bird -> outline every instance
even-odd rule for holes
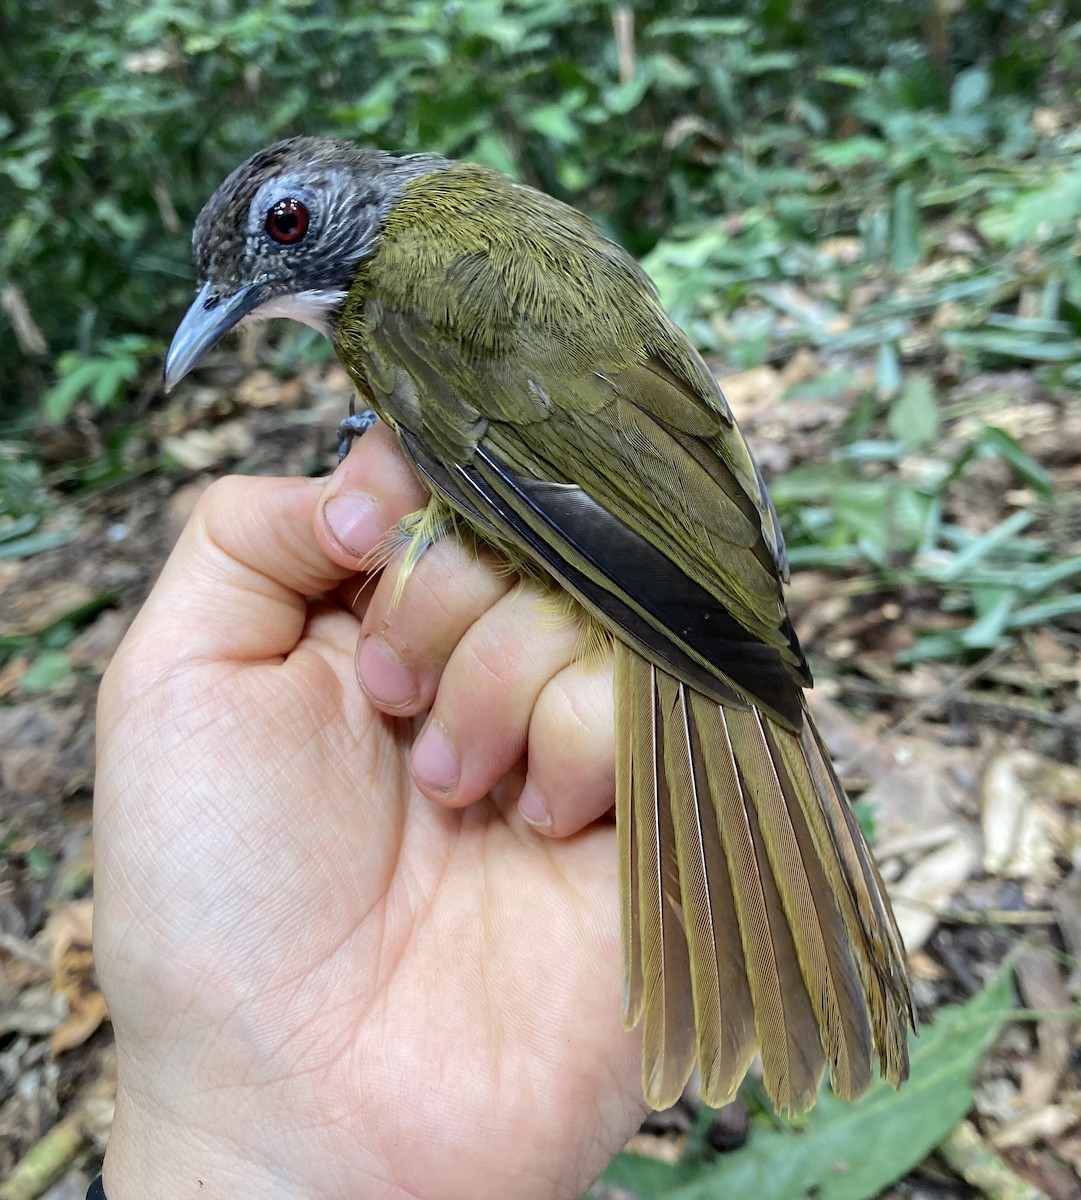
[[[898,1087],[909,1074],[908,1030],[917,1028],[902,942],[881,877],[806,703],[812,679],[785,604],[788,561],[780,523],[759,469],[711,370],[666,312],[650,279],[632,257],[577,209],[485,166],[427,154],[397,155],[339,139],[299,136],[257,151],[222,182],[196,218],[192,242],[200,287],[168,350],[163,377],[170,389],[240,321],[287,316],[329,337],[364,406],[392,429],[432,499],[408,530],[413,559],[437,536],[474,537],[547,583],[612,643],[617,758],[615,802],[625,1027],[641,1025],[643,1098],[656,1109],[676,1103],[697,1064],[701,1099],[717,1107],[729,1102],[759,1055],[763,1088],[778,1111],[813,1107],[827,1067],[835,1094],[854,1099],[880,1074]],[[351,404],[354,432],[368,422]]]

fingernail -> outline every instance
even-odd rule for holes
[[[368,695],[379,705],[389,708],[403,708],[417,698],[418,686],[412,674],[404,665],[389,645],[376,635],[370,635],[362,641],[357,657],[358,678]]]
[[[524,819],[532,826],[539,829],[549,829],[552,825],[552,816],[542,795],[528,779],[523,788],[518,804],[519,810]]]
[[[437,720],[431,717],[415,744],[412,754],[412,772],[418,783],[433,791],[450,794],[457,785],[460,774],[460,764],[445,730]]]
[[[374,497],[361,493],[338,493],[330,498],[323,507],[323,520],[331,536],[346,552],[360,559],[366,556],[376,546],[384,531],[384,524]]]

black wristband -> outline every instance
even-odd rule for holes
[[[87,1191],[85,1200],[107,1200],[104,1190],[102,1176],[98,1175],[94,1180]]]

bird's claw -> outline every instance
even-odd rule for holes
[[[379,420],[378,415],[372,410],[368,409],[359,413],[353,412],[339,424],[337,431],[339,441],[338,450],[338,461],[344,460],[355,440],[369,430]]]

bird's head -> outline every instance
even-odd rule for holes
[[[438,168],[444,160],[422,155],[395,157],[382,151],[361,149],[351,142],[298,136],[261,150],[229,175],[203,207],[194,228],[193,247],[201,288],[176,331],[166,359],[164,375],[166,390],[177,384],[220,339],[242,320],[281,316],[298,320],[332,337],[336,319],[361,263],[377,251],[384,222],[409,180]]]

